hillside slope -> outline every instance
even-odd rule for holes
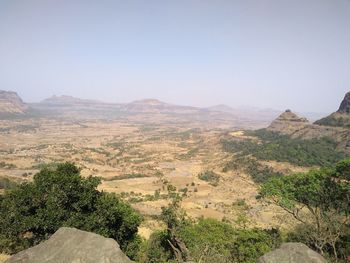
[[[25,114],[28,109],[28,107],[22,100],[18,95],[16,92],[0,90],[0,114]]]

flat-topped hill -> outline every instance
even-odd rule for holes
[[[21,99],[16,92],[0,90],[0,113],[11,114],[24,114],[28,109],[28,107]]]

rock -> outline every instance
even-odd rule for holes
[[[294,113],[289,109],[288,109],[280,115],[276,120],[278,121],[282,121],[299,122],[306,123],[309,121],[305,118],[300,117]]]
[[[307,126],[310,124],[306,118],[299,117],[299,116],[294,113],[290,110],[287,110],[280,115],[271,123],[267,129],[274,132],[277,132],[285,134],[290,134]]]
[[[106,238],[96,234],[72,228],[62,227],[53,235],[48,240],[43,242],[38,245],[18,253],[6,261],[4,263],[84,263],[129,263],[133,262],[121,251],[118,244],[114,239]]]
[[[350,92],[347,92],[345,96],[340,105],[339,109],[335,112],[321,119],[316,121],[315,124],[323,126],[327,126],[340,127],[350,128]]]
[[[309,248],[305,245],[301,243],[286,243],[281,245],[281,247],[273,251],[266,254],[258,259],[256,263],[327,263],[326,259],[322,256]]]
[[[345,113],[349,114],[350,112],[350,92],[349,92],[347,93],[346,93],[344,98],[340,105],[340,106],[337,112],[340,113]]]
[[[16,92],[0,90],[0,113],[11,114],[23,114],[27,111],[28,107],[22,100],[18,95]]]

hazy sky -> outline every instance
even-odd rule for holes
[[[0,0],[0,89],[17,91],[27,102],[39,101],[54,94],[59,95],[64,94],[113,102],[126,102],[143,98],[156,98],[169,102],[188,105],[206,106],[224,103],[231,106],[248,105],[281,109],[290,108],[296,111],[330,112],[336,110],[345,92],[350,91],[350,0],[232,0],[228,1],[214,0],[162,0],[156,1],[110,0]]]

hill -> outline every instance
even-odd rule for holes
[[[317,122],[311,123],[305,118],[299,116],[289,110],[283,113],[277,118],[267,127],[267,131],[275,132],[283,135],[287,135],[295,139],[302,139],[307,140],[314,139],[318,139],[327,137],[335,141],[337,145],[337,150],[342,151],[348,153],[350,152],[350,130],[345,127],[341,127],[321,125]]]
[[[235,112],[235,111],[222,110],[215,108],[204,108],[179,105],[168,103],[155,99],[147,99],[139,100],[128,103],[109,103],[92,100],[87,100],[64,95],[62,96],[53,96],[38,103],[30,104],[31,108],[40,114],[40,116],[45,116],[83,120],[92,119],[107,120],[126,120],[130,122],[146,123],[188,124],[203,127],[230,128],[260,128],[265,126],[271,119],[258,116],[251,114],[244,115],[242,111]]]
[[[0,113],[1,115],[8,114],[25,114],[28,109],[28,107],[22,100],[18,95],[16,92],[0,90]]]

